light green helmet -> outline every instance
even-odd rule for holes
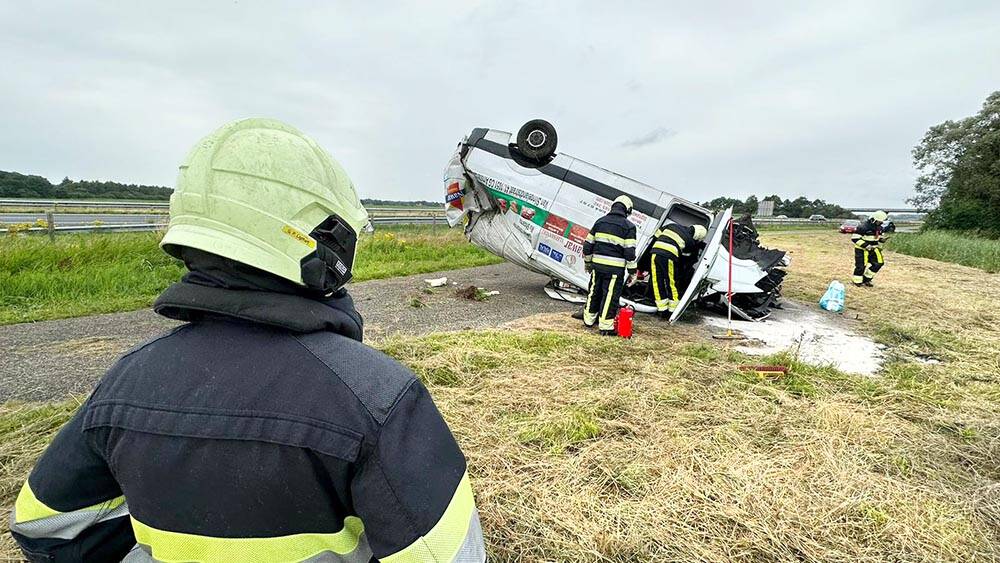
[[[623,204],[626,208],[627,212],[631,213],[633,209],[633,203],[630,197],[626,195],[619,195],[612,203],[619,203]]]
[[[878,210],[873,213],[871,217],[874,220],[881,223],[886,221],[889,215],[884,211]]]
[[[176,187],[171,197],[169,227],[160,245],[169,254],[180,258],[180,247],[191,247],[236,261],[323,292],[334,291],[350,281],[358,235],[368,224],[369,218],[348,176],[340,165],[314,141],[294,128],[276,120],[253,118],[230,122],[203,139],[192,149],[181,166]]]

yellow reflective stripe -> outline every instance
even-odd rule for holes
[[[592,260],[593,263],[603,265],[619,267],[624,267],[627,261],[623,258],[607,257],[605,256],[595,255]]]
[[[453,497],[443,515],[429,532],[401,551],[380,559],[384,563],[415,563],[431,561],[451,562],[462,546],[467,535],[475,506],[473,493],[467,472],[463,477]]]
[[[654,292],[654,300],[658,307],[662,300],[660,295],[656,264],[657,260],[654,258],[651,262],[651,273],[652,281]]]
[[[884,264],[884,258],[880,249],[879,248],[875,248],[874,250],[877,262],[880,264]]]
[[[624,246],[626,242],[626,239],[613,235],[605,233],[597,233],[594,237],[595,241],[621,245],[619,246]],[[632,239],[633,243],[634,245],[634,239]]]
[[[589,242],[593,243],[595,240],[593,233],[589,233],[587,237],[586,236],[586,241]]]
[[[51,508],[37,499],[26,480],[15,502],[15,523],[23,523],[59,515],[82,512],[96,512],[113,510],[125,502],[124,495],[101,503],[68,512],[61,512]]]
[[[667,229],[663,229],[658,236],[662,235],[666,236],[674,241],[677,245],[679,249],[684,250],[685,244],[683,237],[671,230]]]
[[[226,538],[195,535],[156,529],[139,521],[133,516],[131,522],[137,543],[149,547],[153,558],[158,561],[169,562],[213,560],[211,561],[299,561],[327,552],[345,555],[355,551],[360,543],[359,539],[364,530],[363,522],[356,516],[346,517],[343,530],[333,533],[307,533],[273,537]]]
[[[676,302],[679,298],[677,289],[675,281],[674,264],[674,260],[668,260],[668,274],[669,286],[671,293],[671,299]]]
[[[858,275],[854,276],[853,275],[852,279],[854,283],[862,283],[863,281],[863,277],[861,276],[856,276]]]
[[[612,275],[611,281],[607,289],[607,293],[600,317],[599,322],[599,328],[602,330],[612,330],[614,320],[607,317],[614,292],[615,285],[617,281],[617,275]]]
[[[653,248],[666,251],[671,253],[675,255],[675,256],[679,256],[679,252],[676,246],[670,243],[663,241],[658,241],[654,243]]]
[[[870,242],[876,242],[878,241],[878,237],[874,235],[866,235],[861,238],[864,240]]]
[[[591,307],[596,284],[596,272],[591,271],[591,275],[590,286],[584,312],[584,320],[586,325],[592,325],[596,320],[596,314],[591,313]]]

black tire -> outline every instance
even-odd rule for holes
[[[555,154],[557,143],[557,136],[555,128],[547,121],[539,119],[535,119],[524,124],[519,130],[516,137],[516,143],[517,151],[527,158],[539,162],[547,161]]]

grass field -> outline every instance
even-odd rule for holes
[[[940,231],[928,231],[919,233],[900,233],[892,236],[887,246],[889,249],[913,256],[922,257],[951,262],[982,269],[992,273],[1000,273],[1000,240],[988,239],[969,234]]]
[[[820,562],[933,561],[996,561],[1000,555],[1000,320],[993,302],[997,277],[977,269],[889,252],[875,289],[848,288],[847,316],[859,317],[858,328],[886,345],[889,360],[881,374],[868,378],[804,364],[780,353],[763,361],[791,368],[785,377],[761,378],[738,370],[741,364],[762,362],[731,351],[691,324],[672,328],[643,317],[632,341],[594,337],[565,315],[539,315],[497,330],[393,338],[375,344],[413,368],[427,384],[466,454],[492,561],[799,561]],[[0,407],[0,505],[8,507],[44,442],[78,404],[72,400],[56,405],[11,404]],[[814,304],[831,279],[846,279],[852,267],[851,243],[840,234],[764,234],[765,243],[791,251],[792,262],[784,293]],[[0,558],[16,556],[8,535],[0,538]],[[941,363],[921,362],[930,355]]]
[[[157,246],[160,235],[156,233],[124,233],[115,234],[59,235],[53,245],[46,237],[0,237],[0,324],[6,324],[137,309],[148,306],[165,287],[180,278],[184,271],[183,265],[162,252]],[[402,226],[378,230],[376,234],[364,237],[358,251],[354,280],[359,281],[496,263],[497,257],[467,243],[459,230],[418,226]]]

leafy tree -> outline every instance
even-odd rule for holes
[[[988,96],[981,109],[976,115],[956,121],[948,121],[931,127],[912,152],[914,164],[920,173],[915,184],[916,195],[907,201],[919,208],[930,211],[925,224],[929,228],[960,230],[979,230],[985,235],[1000,239],[1000,90]]]
[[[814,214],[821,214],[828,218],[850,218],[854,215],[848,210],[838,205],[829,203],[819,199],[809,200],[804,197],[799,197],[794,200],[783,200],[780,196],[774,195],[768,196],[759,201],[756,195],[751,195],[744,201],[728,197],[718,197],[701,205],[717,212],[732,206],[734,210],[734,215],[739,216],[747,213],[756,214],[760,201],[775,201],[774,215],[785,215],[791,218],[806,218]]]

